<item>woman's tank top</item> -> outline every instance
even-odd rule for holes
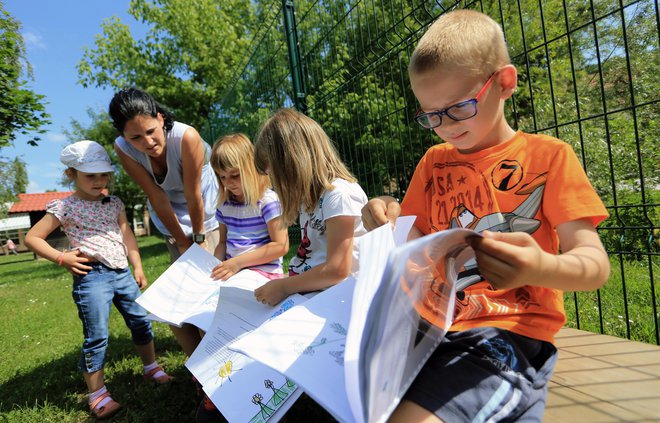
[[[124,153],[139,163],[151,176],[155,184],[161,188],[166,193],[183,231],[188,235],[192,234],[192,225],[184,193],[181,147],[184,133],[191,126],[178,122],[174,122],[173,128],[166,133],[166,146],[167,172],[164,177],[157,180],[154,174],[149,157],[146,153],[141,152],[134,147],[121,136],[116,138],[115,143]],[[201,192],[204,208],[204,222],[205,232],[215,229],[218,225],[214,215],[218,196],[218,182],[209,163],[211,147],[203,141],[205,151],[201,177]],[[166,236],[171,235],[154,211],[149,201],[148,207],[152,221],[158,230]]]

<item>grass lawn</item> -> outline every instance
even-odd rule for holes
[[[87,410],[84,381],[76,368],[82,341],[81,325],[71,295],[71,275],[47,260],[34,260],[31,252],[18,255],[0,256],[0,422],[78,422],[91,421]],[[106,383],[114,398],[125,406],[125,410],[113,420],[119,422],[194,422],[195,402],[190,374],[184,366],[185,358],[167,325],[154,323],[155,341],[160,364],[178,380],[170,386],[153,386],[141,380],[141,363],[130,340],[130,333],[114,308],[111,317],[109,346],[106,365]],[[623,263],[612,258],[612,278],[600,292],[565,293],[568,321],[567,326],[575,327],[575,298],[579,306],[579,318],[582,329],[600,333],[600,309],[605,333],[627,338],[626,319],[630,324],[631,339],[655,344],[655,327],[651,296],[654,276],[660,272],[656,256],[652,262]],[[168,255],[163,241],[156,237],[142,237],[139,241],[145,272],[149,281],[153,282],[168,267]],[[331,422],[333,418],[304,394],[287,414],[288,421]],[[660,290],[655,289],[656,303],[660,303]],[[294,241],[286,262],[297,246]]]
[[[611,257],[611,275],[606,285],[598,291],[592,291],[564,294],[565,307],[568,321],[566,326],[578,328],[577,322],[580,322],[579,329],[597,333],[601,333],[651,344],[656,344],[656,324],[660,319],[660,288],[658,284],[656,275],[660,274],[660,257],[654,256],[649,260],[631,261],[621,260],[616,257]]]
[[[81,325],[71,294],[71,275],[51,262],[44,260],[34,260],[31,252],[18,255],[0,256],[0,422],[80,422],[91,421],[86,404],[86,387],[77,367],[82,341]],[[178,380],[170,386],[155,386],[145,383],[141,377],[141,364],[120,314],[113,308],[111,315],[109,345],[105,369],[106,383],[114,398],[126,407],[113,421],[122,422],[194,422],[195,399],[190,374],[184,366],[185,357],[168,327],[160,323],[154,323],[155,340],[159,363]],[[144,269],[149,282],[153,282],[167,267],[169,257],[164,244],[158,237],[139,237]],[[310,399],[303,396],[289,412],[289,421],[332,421],[328,414]]]

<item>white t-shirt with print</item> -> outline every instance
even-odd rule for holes
[[[342,179],[337,179],[332,182],[334,190],[326,190],[322,193],[316,208],[310,213],[301,209],[299,217],[301,230],[301,243],[296,254],[289,263],[289,272],[299,274],[325,262],[327,257],[327,244],[326,221],[331,218],[339,216],[355,216],[354,231],[354,237],[358,237],[366,233],[361,218],[361,210],[368,198],[358,183],[351,183]],[[352,272],[356,271],[358,265],[357,242],[353,241],[353,255]]]

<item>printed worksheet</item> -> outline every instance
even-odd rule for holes
[[[305,388],[305,392],[314,399],[340,421],[354,421],[349,399],[361,402],[360,393],[353,389],[347,392],[345,361],[346,343],[351,315],[359,316],[364,314],[350,309],[367,307],[375,292],[389,253],[398,244],[404,244],[415,219],[411,216],[399,218],[393,233],[390,225],[386,225],[359,239],[360,263],[358,279],[351,277],[320,293],[305,303],[270,321],[230,345],[232,349],[248,353],[253,358],[264,363],[285,374]],[[365,299],[358,305],[354,304],[353,298],[354,292]],[[356,371],[354,358],[349,364],[352,371]],[[356,333],[352,336],[359,338],[362,333]]]
[[[161,275],[136,301],[150,313],[152,319],[179,326],[188,321],[206,331],[210,325],[217,305],[219,288],[222,282],[213,280],[210,276],[212,270],[220,261],[197,244],[193,244],[190,248]]]
[[[344,353],[351,303],[355,281],[352,276],[338,284],[318,294],[304,303],[267,322],[230,345],[230,349],[241,352],[249,352],[250,357],[267,364],[279,372],[284,373],[291,379],[305,388],[305,392],[309,395],[340,421],[352,420],[350,408],[345,395],[344,376]]]
[[[290,378],[338,420],[344,422],[385,422],[423,365],[451,325],[457,287],[467,287],[474,276],[471,261],[474,255],[467,242],[468,237],[479,236],[476,232],[465,229],[454,229],[435,233],[395,246],[406,237],[393,235],[391,225],[387,224],[359,238],[360,262],[357,280],[351,277],[302,304],[271,320],[232,343],[229,347],[273,368]],[[409,220],[406,225],[396,225],[406,233],[410,227]]]
[[[274,370],[240,353],[228,349],[227,345],[242,335],[255,329],[268,320],[307,300],[304,296],[296,294],[291,296],[274,308],[257,302],[254,297],[255,282],[246,277],[231,277],[220,289],[218,305],[211,325],[199,346],[186,363],[187,367],[202,385],[203,389],[219,410],[231,422],[264,422],[270,420],[277,421],[290,407],[300,395],[301,391],[293,382]]]

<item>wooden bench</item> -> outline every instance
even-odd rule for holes
[[[559,359],[552,379],[549,385],[547,404],[543,423],[564,422],[660,422],[660,347],[610,336],[597,334],[569,328],[563,328],[556,337],[556,344],[559,350]]]

